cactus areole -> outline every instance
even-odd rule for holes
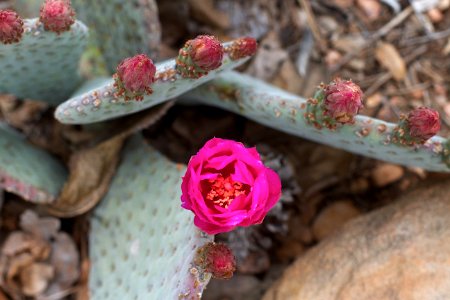
[[[236,260],[234,255],[229,247],[222,243],[215,243],[211,242],[198,249],[197,254],[195,261],[196,265],[203,269],[207,272],[211,273],[214,278],[219,279],[230,279],[236,269]]]
[[[177,70],[184,78],[198,78],[208,74],[208,72],[216,69],[221,66],[224,53],[223,45],[213,36],[202,35],[192,40],[187,41],[182,49],[180,49],[178,57],[176,61],[177,66]]]
[[[4,44],[8,44],[15,43],[19,42],[21,38],[24,31],[23,25],[24,25],[23,21],[15,11],[9,10],[0,10],[0,42]]]
[[[151,59],[144,54],[139,54],[131,58],[127,58],[121,62],[117,68],[117,72],[114,74],[115,86],[119,97],[123,96],[126,101],[133,99],[138,101],[142,101],[144,95],[149,95],[153,92],[150,86],[154,81],[156,71],[156,67]]]
[[[70,30],[71,25],[75,22],[75,12],[71,6],[70,0],[46,0],[42,6],[40,12],[40,21],[44,24],[44,29],[48,31],[52,31],[58,34]]]

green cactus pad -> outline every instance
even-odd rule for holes
[[[181,179],[186,168],[171,162],[149,146],[141,137],[135,136],[128,142],[123,154],[123,160],[112,183],[108,193],[94,212],[91,223],[90,244],[91,269],[89,279],[89,286],[92,300],[125,299],[199,299],[203,289],[209,280],[210,275],[193,266],[192,262],[198,248],[211,241],[214,238],[203,233],[194,226],[192,213],[181,208]]]
[[[373,158],[407,166],[416,166],[431,171],[450,172],[450,168],[444,163],[442,153],[446,139],[436,136],[428,140],[423,146],[408,147],[400,146],[391,142],[392,131],[397,125],[379,120],[364,116],[356,116],[354,124],[339,126],[334,131],[326,128],[320,129],[308,124],[304,116],[307,108],[306,100],[257,79],[235,72],[228,72],[221,75],[212,81],[193,90],[183,96],[187,101],[192,100],[226,109],[249,118],[257,122],[290,134]]]
[[[84,24],[78,21],[73,24],[70,31],[59,34],[45,31],[37,19],[24,20],[25,33],[20,43],[6,45],[0,44],[0,93],[7,94],[12,94],[20,98],[28,98],[47,102],[54,105],[58,104],[71,95],[81,82],[78,72],[78,63],[88,39],[88,31]]]
[[[155,59],[158,53],[158,48],[160,44],[161,31],[158,16],[158,11],[157,6],[154,0],[76,0],[72,0],[73,5],[77,13],[77,18],[83,21],[94,31],[97,44],[103,55],[109,72],[114,73],[117,65],[125,58],[135,55],[139,53],[144,53]]]
[[[13,4],[13,6],[14,10],[18,12],[19,15],[23,18],[34,18],[39,17],[40,9],[42,5],[44,2],[44,0],[15,0]]]
[[[232,61],[226,54],[223,60],[222,66],[215,70],[211,71],[206,75],[198,79],[182,78],[175,70],[175,60],[171,60],[157,64],[156,81],[150,86],[153,90],[152,94],[144,97],[143,101],[126,101],[122,98],[118,98],[115,94],[114,79],[100,82],[96,88],[93,88],[88,92],[80,94],[79,92],[72,98],[58,106],[55,112],[55,116],[60,122],[70,124],[81,124],[97,122],[122,116],[146,109],[173,98],[214,78],[219,73],[237,67],[249,59],[247,58]],[[86,87],[82,87],[83,92],[87,90]],[[91,86],[91,83],[86,83]]]
[[[9,192],[17,194],[26,200],[37,203],[50,203],[55,200],[67,177],[67,171],[58,161],[46,152],[39,149],[28,143],[19,133],[8,127],[4,124],[0,123],[0,153],[0,187]]]

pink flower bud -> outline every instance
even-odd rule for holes
[[[184,47],[180,51],[177,60],[177,69],[182,76],[188,78],[198,78],[205,75],[209,72],[221,66],[224,52],[222,45],[215,37],[203,35],[191,40],[187,41]]]
[[[344,124],[353,122],[354,117],[362,106],[362,96],[363,94],[359,86],[351,81],[347,80],[336,79],[326,87],[324,105],[325,113],[333,118],[338,122]]]
[[[43,23],[45,30],[50,31],[56,32],[58,34],[62,32],[70,30],[71,25],[75,22],[75,12],[71,6],[70,0],[46,0],[42,6],[40,10],[40,21]]]
[[[118,96],[125,96],[125,100],[135,99],[135,100],[139,101],[143,100],[143,94],[148,95],[152,93],[150,86],[154,81],[156,70],[156,68],[152,60],[144,54],[140,54],[133,57],[124,59],[117,67],[117,72],[114,74],[115,84]]]
[[[15,11],[9,10],[0,10],[0,41],[4,44],[16,43],[20,41],[21,38],[24,31],[23,26],[23,22],[19,15]]]
[[[199,249],[197,254],[196,263],[207,272],[211,273],[214,278],[221,279],[230,279],[236,269],[236,261],[234,255],[229,247],[222,243],[209,243]]]
[[[407,117],[407,121],[409,126],[409,133],[411,137],[424,141],[428,140],[428,139],[437,134],[440,129],[440,120],[439,113],[432,109],[425,107],[420,107],[410,112]]]
[[[256,53],[257,49],[257,43],[255,39],[250,37],[244,37],[237,40],[230,46],[229,50],[229,54],[231,59],[234,60],[240,59],[245,57],[254,55]]]

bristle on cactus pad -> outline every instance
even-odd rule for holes
[[[117,65],[124,59],[132,56],[138,53],[143,53],[149,55],[152,59],[156,59],[160,42],[161,31],[158,16],[158,11],[157,6],[154,0],[129,0],[125,1],[121,0],[72,0],[73,5],[77,13],[77,18],[86,23],[95,33],[95,40],[104,57],[108,70],[111,74],[115,72]]]
[[[87,42],[88,30],[82,23],[77,21],[71,26],[71,30],[58,35],[53,32],[46,32],[38,19],[24,20],[25,32],[20,42],[8,45],[0,45],[0,93],[12,94],[20,98],[29,98],[35,100],[45,101],[51,104],[58,104],[71,95],[80,83],[80,78],[78,72],[78,63]]]
[[[155,82],[150,86],[153,91],[151,95],[144,95],[142,101],[125,101],[126,98],[117,96],[117,90],[114,86],[114,80],[112,79],[83,94],[78,93],[72,98],[61,104],[55,112],[55,116],[60,122],[70,124],[81,124],[97,122],[122,116],[146,109],[178,96],[214,78],[218,73],[235,68],[247,61],[249,57],[235,60],[231,60],[228,55],[224,55],[221,66],[198,79],[184,78],[180,75],[176,73],[176,64],[175,60],[171,60],[156,64],[156,69]],[[225,43],[225,47],[233,43]]]
[[[397,125],[364,116],[355,116],[353,124],[340,125],[333,126],[334,131],[325,127],[319,128],[313,125],[307,117],[307,100],[286,92],[269,84],[251,77],[234,72],[228,72],[222,74],[214,80],[191,91],[182,97],[189,102],[194,101],[223,108],[244,116],[257,122],[284,132],[366,156],[403,165],[420,167],[430,171],[450,172],[450,168],[444,163],[443,154],[445,139],[438,136],[432,137],[423,145],[417,145],[413,147],[405,147],[392,142],[393,131]]]
[[[91,222],[90,245],[91,266],[89,286],[92,300],[125,299],[199,299],[203,289],[211,276],[193,265],[198,248],[212,241],[213,237],[200,232],[194,225],[192,214],[181,208],[181,179],[186,167],[174,164],[153,149],[139,136],[135,136],[127,144],[124,150],[122,162],[107,194],[95,211]]]
[[[67,177],[67,171],[58,161],[46,152],[39,149],[28,143],[21,135],[5,125],[0,123],[0,153],[0,187],[9,192],[16,194],[29,201],[36,203],[50,203],[55,200]]]

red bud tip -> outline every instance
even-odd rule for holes
[[[40,10],[40,21],[43,23],[45,30],[50,31],[56,32],[58,34],[62,32],[70,30],[71,25],[75,22],[75,12],[71,6],[70,0],[46,0],[42,6]]]
[[[236,269],[236,261],[234,256],[230,248],[224,244],[220,243],[209,243],[199,249],[198,254],[196,261],[197,264],[202,267],[208,272],[211,273],[214,278],[221,279],[230,279]]]
[[[256,53],[257,49],[257,43],[255,39],[250,37],[244,37],[234,41],[229,50],[229,55],[232,60],[242,59],[243,58],[254,55]]]
[[[325,98],[324,105],[326,114],[334,118],[338,122],[343,124],[348,123],[352,123],[355,115],[357,115],[362,106],[362,96],[363,94],[359,86],[349,80],[336,79],[328,85],[325,90]]]
[[[4,44],[8,44],[15,43],[19,42],[23,34],[24,30],[23,25],[23,21],[20,17],[15,11],[9,10],[0,10],[0,42]]]
[[[144,54],[140,54],[133,57],[124,59],[118,66],[116,74],[114,74],[115,84],[118,96],[125,96],[125,100],[135,99],[135,100],[139,101],[143,99],[143,94],[148,95],[152,93],[150,86],[154,81],[156,70],[156,68],[152,60]]]
[[[217,69],[221,66],[224,53],[224,50],[221,44],[215,37],[203,35],[191,40],[187,41],[182,49],[180,49],[177,61],[177,70],[184,78],[198,78],[205,75],[210,71]]]
[[[439,113],[432,109],[425,107],[420,107],[410,112],[407,117],[407,121],[409,126],[409,132],[411,137],[419,139],[425,141],[437,134],[440,129],[440,120]]]

